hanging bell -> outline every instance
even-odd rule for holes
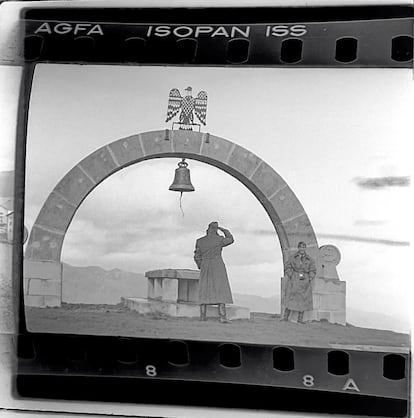
[[[195,187],[191,184],[190,175],[190,171],[187,167],[189,163],[186,163],[184,157],[181,162],[178,163],[178,167],[175,171],[175,175],[174,180],[168,190],[174,191],[183,192],[190,192],[195,191]]]

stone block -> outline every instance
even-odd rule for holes
[[[339,277],[336,268],[336,266],[331,263],[331,264],[324,263],[319,261],[321,274],[320,274],[322,278],[333,280],[339,280]]]
[[[44,296],[26,295],[24,297],[24,302],[26,306],[35,307],[45,307],[45,298]]]
[[[59,262],[63,241],[64,235],[51,231],[47,231],[35,225],[34,225],[31,232],[25,256],[28,260],[29,259]]]
[[[176,316],[180,317],[184,317],[197,318],[200,316],[200,309],[198,304],[184,303],[178,303],[177,305]]]
[[[86,157],[86,158],[79,163],[79,164],[88,174],[96,183],[98,183],[115,171],[118,167],[114,161],[110,153],[106,147],[102,147]]]
[[[42,279],[61,282],[62,278],[62,264],[57,262],[41,261],[37,261],[25,259],[23,266],[23,275],[26,279],[33,278],[38,279]]]
[[[148,299],[138,298],[127,298],[121,297],[121,303],[127,308],[136,311],[141,314],[147,314],[151,313],[151,311],[152,301],[146,300]]]
[[[198,301],[198,281],[193,280],[181,279],[179,280],[178,281],[178,301],[187,302],[197,303]]]
[[[36,225],[42,225],[48,228],[56,229],[60,231],[66,231],[71,220],[76,210],[76,208],[63,199],[61,196],[53,192],[52,192],[43,206],[36,221]]]
[[[296,218],[290,220],[286,220],[283,222],[283,226],[285,230],[286,234],[290,235],[301,234],[307,234],[309,230],[309,229],[313,230],[311,223],[308,217],[304,212],[303,214],[299,216]],[[275,198],[277,195],[276,193]]]
[[[166,131],[155,131],[153,132],[149,132],[141,134],[141,138],[144,150],[146,155],[150,156],[150,155],[166,153],[172,153],[172,143],[170,139],[166,139]],[[171,132],[168,132],[169,137]]]
[[[23,291],[24,295],[28,294],[29,281],[30,279],[24,277],[23,280]]]
[[[243,319],[250,319],[250,310],[247,308],[236,305],[226,305],[226,313],[228,320]],[[209,305],[207,307],[207,317],[217,318],[219,317],[218,310],[217,306],[213,306]]]
[[[164,315],[169,316],[173,316],[171,317],[177,316],[177,308],[176,303],[158,300],[148,301],[144,299],[136,298],[132,305],[132,309],[137,311],[140,313],[146,313]]]
[[[342,325],[346,325],[346,318],[345,311],[332,311],[320,310],[316,312],[316,320],[325,320],[331,323],[339,324]]]
[[[236,146],[230,157],[229,161],[229,165],[245,176],[249,178],[253,173],[258,166],[261,161],[256,155],[246,150],[239,146]]]
[[[154,279],[154,299],[162,299],[162,294],[163,290],[162,287],[162,283],[163,279]]]
[[[83,200],[94,186],[94,184],[82,170],[78,166],[74,166],[63,178],[58,184],[55,189],[59,193],[65,197],[70,203],[77,207]]]
[[[134,162],[142,158],[143,154],[140,143],[138,135],[134,135],[129,137],[121,139],[117,141],[110,144],[109,146],[116,158],[120,165],[126,165]]]
[[[323,310],[330,310],[334,311],[339,310],[345,310],[346,301],[345,300],[345,294],[341,293],[336,293],[334,294],[326,294],[320,295],[320,309]]]
[[[147,278],[147,287],[148,285],[147,291],[147,295],[148,299],[154,299],[155,296],[155,292],[154,288],[155,284],[154,283],[154,279],[149,278],[148,280]]]
[[[177,270],[175,269],[156,269],[158,270],[153,270],[145,272],[145,277],[150,278],[176,278],[177,276]]]
[[[319,294],[313,293],[313,309],[316,310],[320,309],[321,305],[321,296]]]
[[[121,302],[124,306],[141,314],[159,314],[174,317],[189,317],[198,318],[200,314],[200,309],[198,304],[194,303],[178,303],[156,300],[151,300],[140,298],[128,298],[122,297]],[[227,317],[230,319],[250,319],[250,312],[248,308],[235,305],[229,305],[226,307],[227,313]],[[207,306],[207,314],[209,317],[216,318],[218,317],[218,310],[217,306]]]
[[[317,312],[316,310],[316,316],[317,320],[325,320],[329,322],[331,318],[331,312],[329,311],[318,310]]]
[[[199,154],[201,146],[201,142],[203,137],[203,134],[196,132],[190,132],[175,130],[170,132],[170,139],[172,142],[173,151],[178,152],[182,152],[195,154]]]
[[[222,138],[217,137],[210,134],[209,138],[209,142],[203,144],[202,150],[201,154],[219,161],[227,164],[227,159],[230,155],[230,153],[233,147],[233,143]]]
[[[270,199],[272,204],[276,211],[283,225],[289,221],[294,220],[303,216],[306,215],[304,209],[299,201],[293,192],[289,187],[284,187],[286,188],[281,189]]]
[[[313,291],[320,294],[332,294],[339,293],[346,294],[346,282],[344,281],[325,279],[320,277],[316,277],[314,281],[314,286]]]
[[[285,181],[275,172],[273,168],[263,161],[262,163],[255,172],[251,180],[262,192],[266,197],[272,196],[276,191],[281,189],[286,185]]]
[[[200,272],[199,270],[185,269],[176,269],[176,278],[179,279],[195,280],[198,281],[199,279]]]
[[[343,311],[331,312],[331,317],[330,322],[333,323],[342,325],[346,325],[346,312],[345,310],[341,310]]]
[[[178,280],[176,279],[168,279],[166,278],[162,280],[162,300],[168,301],[177,302],[178,298]]]
[[[188,296],[189,290],[189,280],[181,279],[183,280],[179,280],[178,287],[178,302],[188,302],[189,294]]]
[[[145,277],[150,278],[175,278],[179,279],[198,280],[199,278],[199,270],[185,269],[156,269],[158,270],[153,270],[145,272]]]
[[[145,274],[148,280],[148,298],[153,299],[159,299],[173,301],[179,301],[177,300],[188,301],[190,297],[191,300],[198,301],[198,288],[199,270],[184,269],[159,269],[148,271]],[[191,284],[188,283],[195,283],[195,286]]]
[[[61,280],[51,280],[43,279],[31,278],[29,283],[28,292],[29,295],[55,296],[61,297],[61,287],[62,283]]]
[[[315,237],[313,229],[309,219],[307,215],[303,213],[303,214],[298,217],[283,222],[283,228],[293,249],[296,251],[298,243],[302,241],[308,244],[314,242],[314,237]]]
[[[308,311],[304,312],[304,314],[303,318],[305,322],[310,322],[316,320],[317,320],[317,310],[311,310],[313,311]]]
[[[61,297],[59,296],[45,295],[44,297],[44,301],[45,307],[57,307],[61,306]]]
[[[199,299],[199,288],[198,281],[196,281],[190,280],[192,281],[188,281],[188,302],[191,302],[198,303]]]

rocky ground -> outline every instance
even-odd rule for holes
[[[410,344],[410,338],[408,334],[397,333],[390,331],[356,327],[335,325],[325,322],[318,322],[303,324],[280,322],[278,317],[274,315],[253,313],[250,320],[236,320],[228,324],[220,324],[215,318],[202,323],[197,318],[174,318],[150,315],[142,315],[118,305],[86,305],[66,304],[60,308],[40,308],[26,307],[26,317],[29,330],[42,332],[105,335],[120,336],[219,341],[228,341],[244,343],[317,347],[338,347],[376,351],[385,351],[408,352]]]

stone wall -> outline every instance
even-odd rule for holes
[[[25,305],[37,307],[54,307],[61,306],[62,296],[62,264],[58,262],[46,261],[38,261],[24,260],[24,297]]]

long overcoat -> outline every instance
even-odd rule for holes
[[[316,274],[316,270],[315,261],[308,254],[302,255],[297,251],[295,254],[291,256],[285,266],[285,275],[287,279],[285,286],[285,307],[291,310],[302,312],[313,309],[312,284],[312,280]]]
[[[234,239],[227,230],[224,237],[217,234],[207,235],[201,238],[197,239],[194,255],[194,259],[200,270],[199,287],[199,304],[218,304],[233,303],[233,301],[226,268],[222,258],[222,248],[233,243]]]

